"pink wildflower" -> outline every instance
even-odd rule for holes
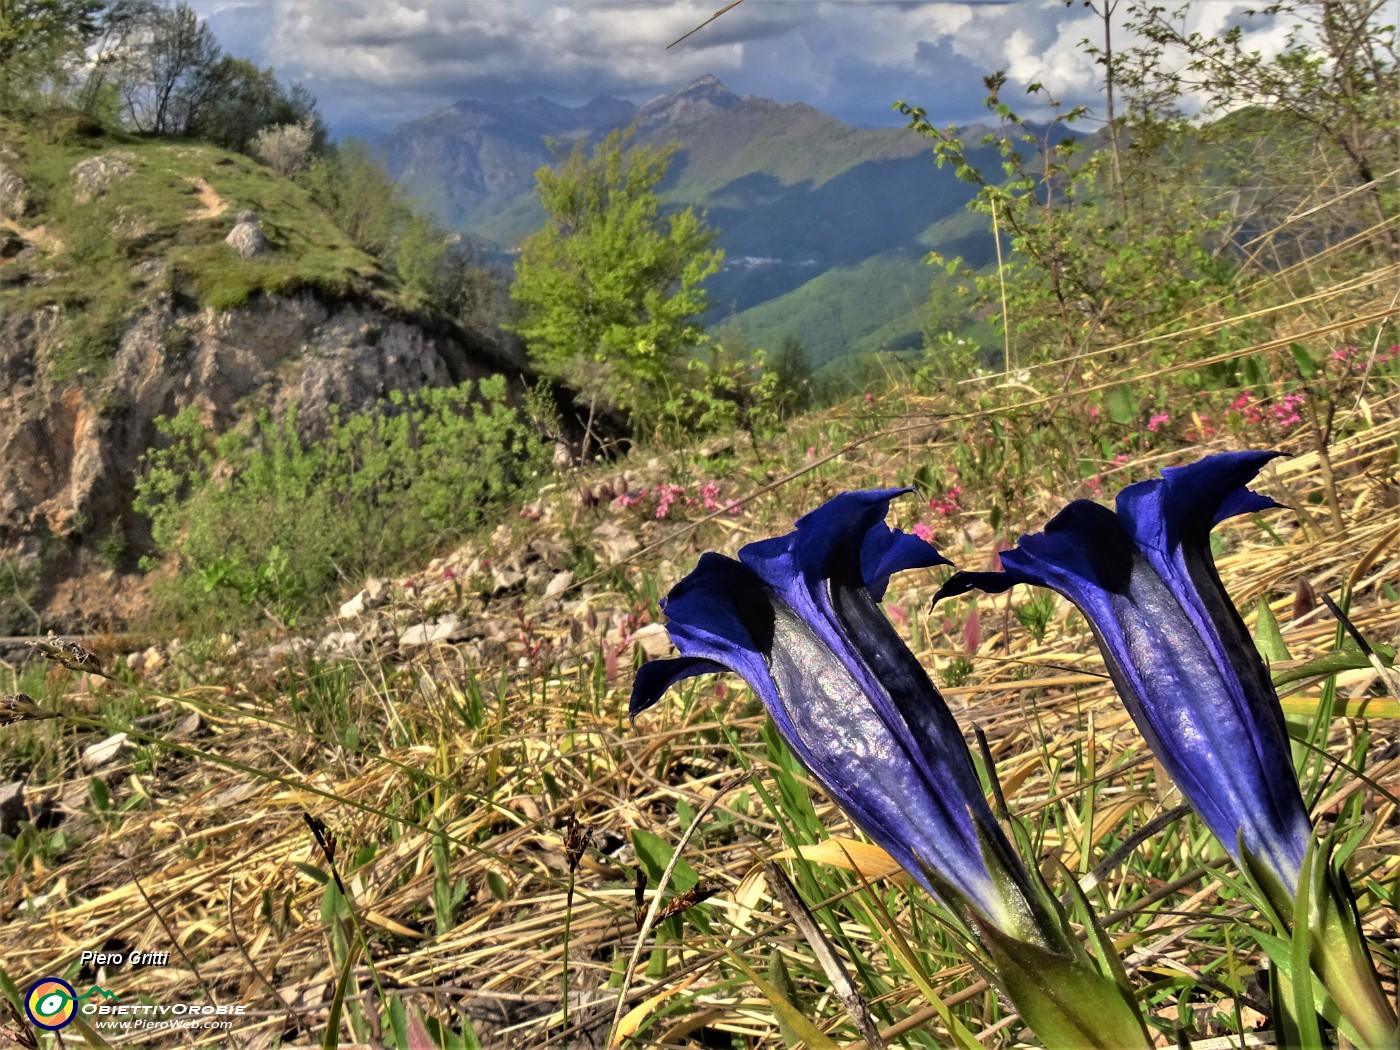
[[[1305,397],[1300,394],[1287,394],[1277,403],[1270,406],[1270,411],[1280,426],[1286,428],[1302,423],[1302,418],[1297,409],[1304,403]]]
[[[671,506],[675,502],[676,498],[683,495],[685,491],[683,486],[667,484],[657,486],[656,491],[658,495],[655,515],[656,519],[664,519],[667,515]]]
[[[1147,427],[1149,431],[1153,433],[1157,432],[1163,424],[1169,422],[1170,416],[1166,413],[1157,413],[1150,417]]]
[[[914,525],[911,532],[920,539],[926,542],[933,542],[934,533],[931,527],[921,522]]]
[[[955,485],[947,491],[943,497],[934,496],[929,503],[930,509],[940,516],[947,516],[960,509],[958,500],[962,492],[961,486]]]

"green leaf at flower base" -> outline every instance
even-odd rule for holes
[[[1256,623],[1254,634],[1257,647],[1267,664],[1271,665],[1293,659],[1283,638],[1280,626],[1270,607],[1266,598],[1261,598],[1257,604]]]
[[[1098,1048],[1117,1050],[1150,1045],[1142,1018],[1113,947],[1099,927],[1095,929],[1096,942],[1104,957],[1096,961],[1081,945],[1055,895],[1035,871],[1027,873],[1033,884],[1023,887],[1013,875],[1010,857],[1000,861],[992,839],[979,825],[979,839],[988,868],[1008,905],[1021,896],[1030,910],[1027,914],[1013,914],[1007,919],[1018,924],[1016,935],[989,921],[933,870],[926,866],[924,872],[946,904],[960,917],[981,947],[986,959],[976,962],[980,970],[989,964],[991,978],[1004,992],[1029,1026],[1048,1048]],[[1088,901],[1080,896],[1081,906],[1088,912]]]
[[[1114,1050],[1150,1046],[1137,1007],[1129,1001],[1118,984],[1096,972],[1089,960],[1064,956],[1037,945],[1015,940],[993,927],[984,925],[979,931],[999,982],[1025,1021],[1050,1050],[1065,1048],[1098,1048]]]
[[[1318,849],[1317,873],[1311,890],[1309,920],[1312,927],[1310,957],[1314,968],[1343,1017],[1339,1027],[1356,1046],[1370,1050],[1393,1050],[1400,1045],[1400,1021],[1380,982],[1360,925],[1360,918],[1346,877],[1331,862],[1331,836]]]
[[[1331,839],[1311,844],[1305,857],[1297,900],[1291,900],[1286,888],[1247,852],[1242,850],[1245,890],[1279,933],[1271,934],[1256,930],[1251,933],[1279,973],[1281,989],[1286,993],[1278,1003],[1287,1013],[1287,1045],[1322,1046],[1320,1033],[1312,1043],[1317,1016],[1323,1017],[1356,1046],[1368,1050],[1391,1050],[1400,1045],[1400,1025],[1376,975],[1345,877],[1333,867]]]
[[[1322,1038],[1314,1006],[1313,979],[1310,962],[1312,931],[1311,902],[1322,888],[1318,863],[1317,843],[1315,839],[1310,841],[1304,858],[1298,893],[1293,912],[1292,940],[1290,946],[1290,976],[1289,987],[1291,1002],[1288,1012],[1289,1019],[1294,1030],[1295,1044],[1304,1050],[1322,1046]]]

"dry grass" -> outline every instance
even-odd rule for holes
[[[561,997],[568,860],[564,832],[571,813],[598,831],[573,890],[569,955],[572,1045],[600,1045],[617,998],[600,990],[635,943],[632,829],[675,842],[687,821],[745,765],[769,780],[774,756],[760,740],[761,715],[735,682],[703,680],[686,703],[665,705],[634,728],[624,718],[630,674],[606,681],[596,638],[573,643],[570,617],[534,610],[538,633],[556,638],[571,672],[516,666],[525,650],[512,646],[498,666],[465,667],[450,646],[403,665],[363,661],[337,673],[316,667],[245,668],[218,683],[143,697],[141,710],[199,711],[208,735],[186,744],[153,736],[141,765],[112,779],[113,806],[138,795],[142,803],[121,814],[86,805],[87,779],[71,762],[47,788],[88,824],[61,859],[30,858],[14,870],[0,900],[0,959],[17,984],[62,971],[86,949],[171,950],[171,966],[83,975],[127,995],[248,1005],[233,1045],[306,1044],[320,1040],[344,948],[322,907],[328,890],[307,871],[326,867],[302,813],[325,820],[338,845],[336,856],[374,962],[354,967],[352,996],[366,1013],[385,994],[438,1017],[469,1016],[485,1046],[562,1044]],[[1039,645],[1009,617],[1004,600],[983,599],[975,678],[944,693],[963,721],[984,728],[1012,809],[1042,830],[1042,852],[1084,876],[1129,829],[1143,826],[1175,801],[1115,700],[1083,622],[1062,605]],[[1369,402],[1376,425],[1330,447],[1343,529],[1326,515],[1322,460],[1312,451],[1278,462],[1259,486],[1297,512],[1271,515],[1269,532],[1247,521],[1229,526],[1220,570],[1241,609],[1269,600],[1299,661],[1333,650],[1337,626],[1324,612],[1291,619],[1293,588],[1305,579],[1318,594],[1351,590],[1351,620],[1374,642],[1400,641],[1400,605],[1382,591],[1400,577],[1396,394]],[[720,834],[699,834],[683,856],[708,889],[707,932],[687,924],[683,940],[657,953],[628,996],[628,1005],[674,988],[685,1008],[647,1032],[646,1045],[717,1045],[693,1040],[734,1032],[757,1046],[783,1042],[771,1008],[724,958],[723,947],[767,971],[774,950],[798,961],[812,956],[753,871],[781,849],[782,829],[748,786],[719,800],[707,821],[723,821]],[[1109,913],[1141,981],[1221,955],[1216,926],[1241,917],[1241,906],[1183,856],[1176,885],[1145,885],[1131,863],[1098,873],[1101,912]],[[1400,793],[1394,700],[1378,696],[1371,671],[1345,677],[1339,701],[1369,719],[1336,718],[1328,751],[1346,756],[1360,733],[1373,733],[1369,772],[1377,786],[1333,783],[1328,809],[1354,793],[1372,822],[1361,853],[1382,885],[1400,875],[1396,806],[1378,788]],[[906,416],[887,435],[850,449],[820,479],[794,480],[713,539],[732,549],[832,490],[908,475],[952,438],[944,423],[925,421],[916,436]],[[908,615],[920,659],[939,671],[965,655],[927,610],[935,579],[898,580],[886,602]],[[332,692],[359,727],[358,746],[317,734],[288,705],[294,692],[320,703]],[[936,1014],[911,980],[876,998],[891,1040],[915,1024],[937,1025]],[[963,963],[950,959],[925,977],[950,1003],[964,1000],[993,1020],[1000,1012]],[[64,709],[76,715],[124,685],[66,677]],[[834,905],[848,952],[880,957],[871,924],[844,914],[849,902]],[[992,558],[991,530],[973,528],[951,555],[972,568]],[[435,889],[443,880],[466,891],[448,929],[435,930]],[[927,905],[906,893],[871,893],[894,908],[895,925],[909,924]],[[1321,686],[1313,679],[1289,693],[1290,712],[1314,710]],[[819,820],[834,836],[855,833],[816,791]],[[813,1017],[826,1026],[849,1024],[839,1006],[817,995]],[[1371,913],[1374,934],[1395,941],[1395,914],[1382,906]],[[1036,491],[1028,520],[1043,520],[1063,495]],[[693,534],[677,539],[664,554],[683,565],[699,544]],[[456,712],[478,690],[482,724],[471,729]],[[72,729],[58,728],[50,742],[72,756]],[[656,572],[640,559],[621,578]],[[351,858],[372,845],[373,857],[358,867]]]
[[[755,455],[734,469],[750,488],[740,515],[712,514],[688,528],[625,521],[649,546],[575,587],[570,604],[505,597],[482,614],[521,626],[485,661],[469,645],[373,655],[337,664],[213,654],[169,672],[166,692],[56,670],[39,700],[69,717],[21,727],[44,757],[42,788],[68,819],[11,850],[0,900],[0,969],[22,989],[41,975],[68,973],[84,949],[171,951],[170,966],[80,973],[130,999],[244,1004],[248,1011],[233,1032],[165,1039],[198,1045],[315,1045],[322,1042],[347,953],[352,964],[340,1045],[383,1045],[395,1000],[458,1031],[469,1020],[484,1047],[602,1046],[619,1005],[615,988],[637,943],[637,864],[654,869],[689,834],[666,899],[692,881],[715,893],[644,945],[621,1010],[645,1004],[638,1046],[771,1046],[792,1041],[745,967],[766,976],[820,1029],[865,1046],[811,947],[774,897],[762,865],[784,864],[892,1044],[940,1046],[952,1012],[991,1045],[1013,1045],[1019,1026],[966,962],[951,952],[926,899],[895,876],[857,877],[784,848],[857,833],[764,735],[763,711],[736,680],[703,678],[631,726],[624,715],[636,651],[617,630],[658,615],[653,602],[709,547],[732,552],[844,489],[897,483],[942,462],[990,420],[1023,420],[1022,436],[1074,427],[1086,393],[1128,383],[1146,391],[1204,363],[1190,348],[1225,324],[1204,316],[1199,326],[1054,366],[1048,379],[902,399],[899,412],[850,408],[792,427],[790,473]],[[1060,602],[1038,643],[1014,615],[1027,597],[979,598],[980,646],[967,663],[964,602],[930,612],[934,573],[896,578],[885,603],[966,728],[981,727],[1011,808],[1027,825],[1048,872],[1059,862],[1088,887],[1138,985],[1152,985],[1152,1010],[1197,1038],[1253,1022],[1251,921],[1216,850],[1191,818],[1176,817],[1150,837],[1133,836],[1180,803],[1117,703],[1084,621]],[[1330,613],[1294,601],[1300,584],[1349,602],[1350,621],[1373,643],[1400,643],[1400,390],[1371,368],[1328,424],[1319,415],[1291,432],[1257,486],[1289,509],[1223,526],[1218,567],[1250,624],[1264,601],[1275,614],[1296,668],[1336,650],[1342,637]],[[1371,935],[1395,959],[1400,841],[1397,698],[1377,670],[1357,667],[1332,676],[1304,676],[1283,690],[1289,716],[1306,722],[1332,710],[1307,781],[1320,819],[1362,829],[1353,861]],[[1394,321],[1393,267],[1329,283],[1310,272],[1304,297],[1281,270],[1228,323],[1269,328],[1211,359],[1287,361],[1291,344]],[[939,546],[963,568],[984,568],[1014,526],[1036,527],[1084,486],[1049,449],[1033,471],[994,479],[1014,497],[1017,521],[990,528],[975,492],[938,533]],[[105,780],[108,798],[100,805],[77,756],[114,714],[199,713],[200,736],[176,738],[167,727],[131,731],[139,749]],[[1168,464],[1248,440],[1227,436],[1147,446],[1126,463],[1100,463],[1105,495]],[[568,523],[588,529],[616,512],[582,508],[559,486],[555,519],[505,530],[520,549]],[[325,823],[353,910],[346,912],[306,815]],[[848,440],[803,462],[801,428],[842,428]],[[574,818],[593,828],[592,846],[581,852],[569,837]],[[1360,756],[1366,779],[1336,768]],[[670,465],[702,462],[689,450]]]

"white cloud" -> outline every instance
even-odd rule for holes
[[[1099,32],[1095,17],[1056,0],[1014,4],[748,0],[668,51],[667,45],[711,16],[723,0],[652,3],[588,0],[196,0],[229,51],[275,66],[283,76],[308,82],[334,124],[384,127],[466,96],[502,100],[543,96],[566,104],[609,93],[639,101],[669,91],[704,73],[716,73],[735,91],[808,102],[853,122],[894,123],[888,107],[896,97],[916,102],[941,119],[966,120],[978,116],[984,74],[1006,68],[1014,84],[1038,81],[1068,104],[1095,103],[1100,73],[1078,42]],[[1197,5],[1202,27],[1213,30],[1239,15],[1244,5],[1233,2]]]

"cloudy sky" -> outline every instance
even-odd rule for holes
[[[712,72],[738,93],[808,103],[852,123],[877,126],[902,123],[890,106],[898,98],[923,106],[937,122],[974,120],[981,114],[982,76],[1006,68],[1013,84],[1040,81],[1068,103],[1097,103],[1097,70],[1077,44],[1086,37],[1101,38],[1102,25],[1082,1],[923,3],[904,0],[747,0],[673,48],[665,46],[711,16],[725,0],[662,2],[582,0],[192,0],[229,53],[248,57],[312,88],[335,134],[372,134],[465,97],[502,101],[541,97],[573,105],[604,93],[641,102]],[[1197,4],[1192,20],[1213,31],[1239,18],[1249,3],[1213,0]]]

